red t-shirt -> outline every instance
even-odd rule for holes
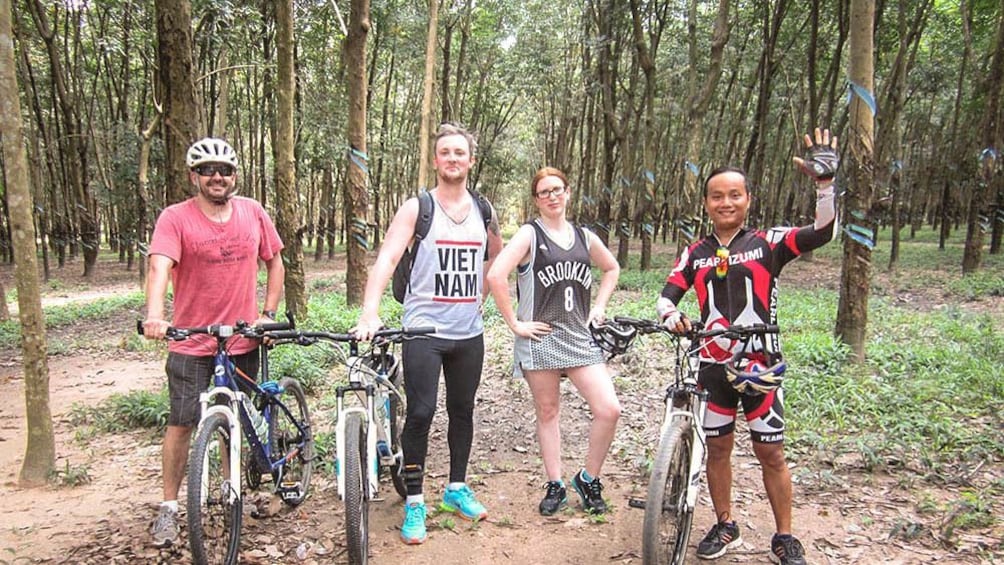
[[[230,219],[222,224],[211,220],[204,215],[193,198],[168,207],[159,215],[148,253],[163,255],[173,260],[172,283],[174,293],[172,325],[179,327],[199,327],[218,323],[231,325],[240,320],[252,322],[258,318],[257,293],[258,259],[269,261],[282,249],[283,244],[271,219],[257,201],[244,197],[233,197],[231,201],[233,209]],[[189,355],[212,355],[215,351],[215,339],[206,335],[197,335],[187,340],[170,342],[168,350]],[[244,353],[256,348],[257,342],[241,338],[233,340],[228,349],[234,354]]]

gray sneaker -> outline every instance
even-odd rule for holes
[[[179,527],[177,522],[178,514],[166,506],[161,506],[158,515],[151,528],[151,534],[153,538],[153,542],[156,547],[170,547],[173,543],[177,541],[179,534]]]

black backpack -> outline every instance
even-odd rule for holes
[[[403,304],[408,289],[415,256],[415,249],[419,242],[424,239],[430,229],[435,209],[433,196],[428,191],[422,190],[418,196],[419,210],[415,225],[414,242],[406,248],[395,269],[392,279],[392,288],[394,299]],[[487,234],[488,227],[492,216],[492,209],[490,203],[480,194],[468,188],[468,191],[479,208]]]

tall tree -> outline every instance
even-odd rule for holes
[[[45,322],[40,296],[36,242],[32,211],[33,206],[29,187],[28,162],[24,148],[20,105],[16,75],[11,22],[11,5],[9,0],[0,0],[0,128],[6,176],[5,182],[15,263],[15,272],[22,342],[27,428],[26,452],[19,476],[19,483],[25,486],[40,485],[46,482],[55,464],[55,442],[49,402],[49,381],[46,350]]]
[[[185,160],[188,147],[196,140],[204,136],[201,105],[198,101],[195,87],[193,54],[194,46],[191,23],[192,15],[190,0],[155,0],[157,27],[159,75],[162,90],[165,161],[164,179],[168,204],[176,203],[190,197],[188,171]]]
[[[281,0],[276,3],[277,86],[276,137],[273,143],[277,213],[277,227],[284,244],[282,255],[285,266],[285,299],[287,311],[292,313],[295,319],[304,319],[307,313],[307,303],[302,248],[303,224],[300,214],[300,204],[296,181],[295,156],[294,109],[295,90],[293,0]]]
[[[962,273],[968,274],[979,270],[982,260],[984,233],[981,220],[989,213],[988,207],[992,195],[996,194],[994,183],[999,174],[1000,152],[1004,143],[1004,126],[1001,119],[1001,92],[1004,87],[1004,8],[998,10],[995,47],[988,75],[985,80],[986,97],[981,130],[982,153],[977,188],[970,203],[967,224],[967,234],[962,265]]]
[[[429,0],[429,16],[425,58],[425,72],[423,80],[423,91],[420,122],[419,139],[418,188],[431,188],[429,167],[430,161],[432,114],[433,96],[435,75],[438,16],[438,0]]]
[[[872,263],[872,247],[867,233],[870,229],[873,242],[875,225],[871,211],[874,187],[874,110],[867,102],[874,91],[874,44],[873,29],[875,13],[875,0],[852,0],[850,15],[850,64],[848,73],[854,95],[851,99],[848,130],[844,137],[847,146],[845,163],[842,167],[850,184],[845,196],[851,231],[859,227],[864,234],[864,242],[854,237],[845,237],[838,309],[835,332],[842,342],[849,346],[858,362],[865,361],[865,341],[867,326],[867,311]]]
[[[349,147],[345,202],[349,219],[348,225],[349,237],[346,243],[347,251],[346,298],[348,305],[361,305],[368,272],[366,257],[368,246],[368,214],[369,210],[367,136],[366,121],[367,112],[366,103],[366,45],[370,24],[370,0],[352,0],[348,33],[345,49],[349,106],[349,115],[347,131]]]

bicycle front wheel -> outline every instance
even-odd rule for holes
[[[404,403],[394,395],[390,395],[389,401],[390,411],[389,417],[390,421],[390,443],[392,452],[395,454],[395,460],[389,471],[395,490],[402,499],[407,497],[407,491],[403,476],[401,474],[401,468],[403,464],[403,453],[401,443],[401,435],[403,430],[405,418],[405,410]]]
[[[648,565],[680,565],[685,559],[694,511],[686,506],[689,470],[692,456],[693,422],[687,418],[676,418],[665,430],[660,441],[648,486],[643,527],[643,564]]]
[[[236,564],[239,551],[242,516],[242,501],[235,493],[232,482],[240,482],[240,477],[230,477],[229,452],[231,439],[228,420],[224,414],[214,414],[205,420],[199,428],[190,456],[187,483],[187,521],[193,562],[200,565],[209,564]]]
[[[345,522],[349,564],[366,564],[368,557],[368,507],[367,430],[366,424],[358,413],[352,413],[347,416],[345,428],[345,452],[344,457],[345,489],[344,497],[345,505]]]
[[[281,484],[274,485],[284,502],[291,506],[296,506],[303,502],[308,494],[313,469],[314,443],[308,406],[303,388],[294,378],[284,378],[279,382],[284,391],[281,398],[296,420],[291,419],[281,408],[273,407],[270,423],[270,450],[274,460],[285,459],[287,463],[283,466]]]

